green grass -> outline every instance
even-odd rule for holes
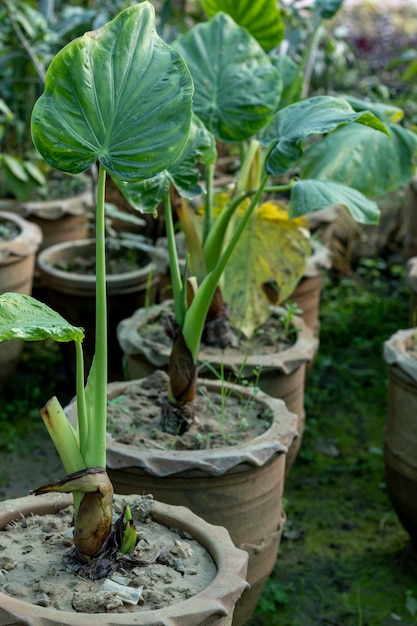
[[[398,522],[385,489],[382,449],[384,424],[387,411],[387,383],[382,351],[383,341],[398,329],[408,327],[409,299],[403,268],[393,268],[389,272],[381,262],[365,261],[358,269],[356,279],[341,278],[337,283],[326,282],[323,293],[319,355],[306,385],[306,428],[300,452],[285,485],[286,512],[288,519],[275,569],[268,581],[254,616],[247,626],[313,626],[317,625],[370,626],[417,625],[417,568],[407,555],[408,537]]]

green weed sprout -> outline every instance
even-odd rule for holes
[[[51,338],[57,341],[74,341],[76,348],[76,389],[78,416],[77,429],[69,423],[57,398],[52,398],[40,412],[68,474],[65,478],[38,489],[33,493],[60,491],[73,493],[75,517],[74,542],[80,556],[95,557],[104,545],[111,529],[113,492],[106,470],[107,348],[105,245],[105,181],[108,174],[118,183],[153,177],[172,165],[183,150],[190,132],[193,84],[188,69],[179,53],[160,39],[156,32],[154,9],[150,3],[144,2],[124,10],[113,20],[100,28],[72,41],[59,52],[48,67],[44,92],[36,103],[32,115],[32,134],[35,145],[44,159],[55,169],[73,174],[85,172],[94,165],[98,166],[96,213],[96,337],[94,358],[85,384],[82,347],[83,329],[72,326],[47,306],[30,297],[15,293],[0,295],[0,340],[21,339],[32,341]],[[129,516],[126,512],[126,522],[129,529]]]

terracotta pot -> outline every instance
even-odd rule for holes
[[[46,289],[48,302],[52,308],[61,314],[72,324],[82,326],[85,330],[84,348],[87,359],[90,363],[94,353],[95,333],[95,291],[96,281],[95,276],[57,269],[56,264],[70,262],[75,255],[92,254],[95,245],[94,238],[60,243],[45,249],[38,256],[38,266],[42,282]],[[158,275],[151,260],[148,256],[148,261],[144,266],[132,271],[107,276],[108,313],[108,331],[109,373],[110,379],[120,378],[122,374],[122,355],[116,336],[117,325],[126,314],[145,304],[147,296],[152,303],[158,280]],[[62,343],[65,358],[74,364],[73,346]]]
[[[154,501],[151,516],[154,521],[187,533],[205,547],[215,562],[218,572],[211,584],[202,591],[189,599],[165,608],[127,613],[82,613],[63,611],[31,604],[0,593],[0,623],[33,626],[95,626],[129,625],[146,626],[231,626],[234,607],[237,600],[248,586],[245,580],[247,556],[244,552],[234,547],[226,530],[209,524],[184,507],[174,507]],[[70,505],[72,501],[70,497],[60,495],[34,496],[0,502],[0,529],[13,520],[25,515],[53,513]]]
[[[199,354],[200,372],[202,376],[213,377],[212,371],[204,363],[210,363],[219,373],[222,367],[225,380],[245,380],[257,386],[264,392],[275,398],[283,399],[289,411],[298,415],[297,430],[299,436],[291,445],[286,458],[287,473],[289,471],[298,453],[305,425],[304,392],[306,365],[313,359],[318,347],[318,340],[300,317],[293,322],[299,330],[296,343],[288,349],[279,352],[244,355],[237,350],[229,349],[223,350],[202,345]],[[163,369],[167,372],[171,347],[169,342],[143,340],[140,329],[151,322],[161,327],[159,320],[161,315],[171,310],[172,304],[168,301],[155,307],[137,310],[132,317],[123,320],[118,326],[117,333],[119,342],[124,354],[127,378],[137,379],[148,375],[157,369]],[[260,368],[260,376],[254,375],[254,370]]]
[[[259,392],[254,396],[251,389],[225,384],[233,395],[237,394],[246,399],[252,399],[273,411],[274,419],[272,426],[262,435],[245,444],[206,450],[181,450],[143,449],[117,442],[109,432],[107,443],[107,470],[117,493],[152,493],[156,499],[173,504],[186,506],[211,523],[226,526],[236,546],[248,552],[249,560],[247,580],[252,588],[237,602],[233,626],[242,626],[254,610],[266,581],[275,565],[284,522],[282,503],[285,468],[285,453],[295,436],[296,416],[288,412],[283,402]],[[140,383],[147,384],[145,380],[110,384],[108,390],[109,400],[120,396],[132,386]],[[209,392],[221,394],[222,387],[219,381],[200,380]],[[67,411],[71,422],[76,423],[76,408],[73,404]]]
[[[39,227],[12,213],[0,211],[0,221],[5,220],[13,223],[20,229],[20,233],[15,239],[8,241],[0,241],[0,293],[15,292],[31,295],[35,262],[35,255],[42,241],[42,233]],[[20,358],[24,343],[20,340],[11,340],[0,343],[0,385],[14,372]]]
[[[417,332],[417,328],[397,331],[389,340],[384,343],[384,358],[388,367],[388,416],[384,434],[384,457],[387,489],[392,503],[400,521],[410,536],[415,557],[417,558],[417,459],[416,455],[417,443],[417,360],[411,356],[409,350],[412,346]]]
[[[319,314],[322,285],[322,281],[323,271],[331,268],[331,254],[329,250],[317,242],[313,242],[313,251],[308,261],[302,278],[288,301],[295,302],[302,311],[300,315],[308,327],[312,329],[315,337],[319,338],[320,325]]]
[[[43,239],[39,251],[57,243],[89,237],[89,213],[94,205],[91,181],[84,176],[79,179],[84,183],[84,190],[73,196],[53,200],[21,202],[14,200],[4,200],[0,201],[0,207],[13,212],[38,225],[42,229]]]

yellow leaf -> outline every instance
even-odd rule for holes
[[[266,295],[265,284],[273,284],[276,290],[276,298],[273,304],[279,304],[289,297],[302,276],[311,250],[311,244],[304,220],[289,220],[285,207],[269,201],[261,206],[253,216],[243,234],[229,262],[225,272],[223,287],[224,298],[230,308],[232,325],[240,330],[248,337],[268,318],[270,301]]]

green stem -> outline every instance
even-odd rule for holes
[[[264,188],[264,192],[267,193],[280,192],[284,192],[291,191],[292,187],[293,187],[294,183],[292,180],[290,183],[281,185],[269,185]]]
[[[180,270],[175,238],[175,232],[172,213],[171,203],[169,193],[167,193],[164,199],[164,214],[169,257],[171,278],[173,294],[175,320],[181,327],[183,322],[186,307],[183,283]]]
[[[106,467],[107,383],[107,309],[106,276],[105,227],[105,190],[106,172],[100,164],[98,175],[96,210],[96,329],[94,362],[95,374],[91,412],[89,421],[88,440],[85,455],[86,467]]]
[[[213,219],[213,191],[214,169],[214,164],[207,164],[205,170],[206,190],[204,206],[203,238],[202,239],[204,246],[206,239],[211,231],[212,227]]]
[[[80,452],[83,458],[86,450],[86,446],[88,439],[88,422],[84,384],[85,384],[84,377],[84,363],[82,343],[80,342],[75,342],[76,358],[76,398],[77,408],[78,426],[79,446]],[[72,473],[70,470],[66,473]]]
[[[261,198],[269,178],[268,174],[264,173],[260,185],[253,196],[250,205],[243,216],[216,265],[212,271],[207,275],[199,287],[194,299],[187,311],[183,327],[183,334],[186,344],[192,355],[194,361],[197,361],[206,316],[216,288],[229,259]]]
[[[231,219],[238,206],[242,203],[244,199],[252,195],[255,192],[247,191],[233,198],[227,206],[222,211],[214,223],[204,245],[204,255],[207,271],[211,271],[216,265],[221,255],[226,234]]]
[[[322,28],[322,20],[319,19],[316,24],[305,51],[301,64],[300,64],[303,70],[303,82],[301,94],[301,99],[307,98],[310,86],[311,78],[317,51],[321,36]]]
[[[236,185],[236,189],[235,193],[238,195],[249,190],[258,188],[260,179],[262,163],[259,161],[257,169],[255,165],[255,159],[259,152],[260,145],[258,140],[252,139],[250,142],[244,154],[244,156]],[[254,171],[255,168],[258,171]]]

